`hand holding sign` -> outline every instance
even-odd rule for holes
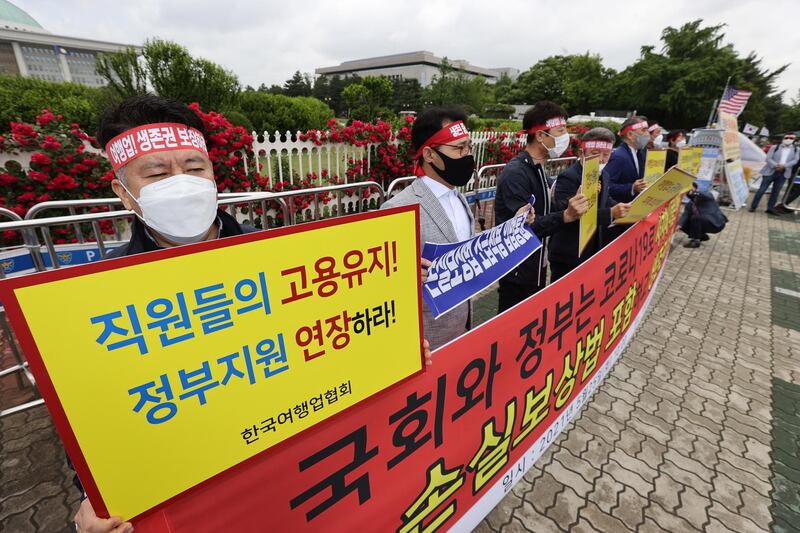
[[[568,202],[567,209],[564,210],[563,219],[565,223],[570,223],[577,220],[588,210],[589,206],[588,200],[583,193],[581,186],[576,195],[571,198]]]
[[[129,522],[123,522],[119,516],[113,516],[105,520],[97,516],[89,500],[85,499],[81,504],[79,509],[74,518],[77,532],[96,533],[129,533],[133,531],[133,525]]]
[[[525,220],[525,224],[529,226],[532,224],[535,219],[535,211],[532,204],[525,204],[515,213],[515,217],[523,214],[527,214]]]
[[[421,256],[421,280],[423,283],[427,281],[428,275],[428,270],[431,265],[431,261]]]
[[[619,203],[613,206],[611,210],[612,218],[616,220],[617,219],[624,218],[629,213],[631,205],[630,203]]]

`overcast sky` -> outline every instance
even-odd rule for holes
[[[589,0],[526,0],[452,1],[428,0],[363,1],[349,0],[226,0],[143,0],[111,2],[107,0],[11,0],[53,33],[139,45],[155,35],[185,45],[193,55],[207,58],[237,73],[243,85],[282,84],[295,70],[312,73],[316,67],[337,65],[342,61],[425,49],[452,59],[465,59],[478,66],[527,68],[540,59],[555,54],[593,52],[602,55],[605,65],[621,70],[638,58],[642,44],[661,46],[659,39],[662,28],[701,18],[708,24],[726,23],[726,39],[742,56],[754,50],[769,69],[793,62],[777,83],[786,93],[786,101],[797,96],[800,85],[800,0],[669,0],[665,1]]]

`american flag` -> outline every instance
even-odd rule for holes
[[[720,110],[738,116],[742,112],[748,101],[748,100],[752,93],[751,91],[739,90],[732,87],[726,87],[724,94],[720,102],[719,107]]]

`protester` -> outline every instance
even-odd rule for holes
[[[779,214],[775,209],[784,181],[791,178],[792,170],[800,158],[800,150],[794,144],[797,136],[793,133],[787,133],[784,137],[782,143],[771,148],[767,154],[766,163],[761,172],[762,178],[760,186],[754,197],[749,211],[754,212],[767,188],[772,184],[772,190],[768,202],[766,212],[775,215]]]
[[[525,149],[507,163],[498,179],[495,203],[495,215],[498,224],[510,219],[517,211],[529,203],[533,195],[536,217],[531,227],[543,244],[542,248],[499,281],[499,297],[498,314],[506,310],[537,292],[545,286],[547,274],[546,261],[547,238],[557,232],[565,224],[579,219],[588,208],[588,203],[582,192],[578,191],[561,210],[554,210],[551,203],[547,178],[542,166],[548,159],[560,157],[569,145],[569,135],[566,125],[567,114],[558,104],[542,100],[526,111],[523,117],[523,128],[527,134]]]
[[[622,142],[612,153],[605,170],[607,174],[609,186],[609,192],[612,198],[619,202],[630,202],[637,195],[647,187],[643,179],[646,157],[646,147],[650,141],[647,121],[640,117],[634,116],[624,121],[619,132]]]
[[[647,146],[647,149],[661,149],[664,136],[662,134],[661,128],[659,124],[655,123],[649,125],[648,130],[650,137],[650,141]]]
[[[678,223],[681,230],[688,234],[690,240],[683,246],[689,248],[696,248],[700,246],[701,242],[709,239],[708,233],[718,233],[723,230],[728,220],[721,211],[713,195],[709,192],[702,192],[698,191],[696,182],[686,196],[690,200],[686,205]]]
[[[565,224],[552,236],[549,247],[550,283],[556,281],[587,260],[609,242],[611,236],[606,231],[607,226],[615,219],[624,217],[630,209],[630,203],[617,203],[610,199],[604,169],[610,157],[615,139],[614,133],[604,127],[596,127],[584,134],[581,140],[581,156],[586,157],[598,156],[601,170],[599,194],[598,198],[597,229],[593,239],[587,244],[582,254],[578,255],[579,247],[579,220]],[[557,176],[554,189],[553,204],[555,209],[566,209],[570,198],[574,196],[582,184],[583,162],[579,160]]]
[[[207,152],[205,127],[198,115],[186,105],[176,100],[153,96],[140,96],[127,99],[105,111],[100,120],[97,136],[98,141],[105,149],[115,173],[112,188],[127,209],[134,212],[131,241],[111,252],[107,258],[124,256],[253,232],[255,228],[242,225],[217,206],[217,191],[212,164]],[[78,533],[130,533],[134,526],[118,517],[98,518],[88,499],[84,499],[74,519]],[[156,151],[145,149],[140,139],[148,139],[147,134],[140,137],[135,133],[156,128],[176,139],[176,147]],[[430,345],[424,341],[425,360],[430,364]],[[133,142],[120,151],[121,144],[117,144],[123,138]],[[84,492],[76,475],[75,485]]]
[[[679,157],[679,151],[686,146],[686,130],[678,129],[669,132],[666,137],[668,144],[666,156],[666,161],[665,170],[668,170],[674,166],[677,165]]]
[[[384,209],[404,205],[420,204],[420,243],[455,243],[467,240],[474,235],[474,220],[465,198],[456,188],[466,185],[473,176],[475,165],[470,137],[465,124],[468,118],[460,107],[433,107],[418,115],[412,128],[411,137],[412,148],[416,162],[415,173],[418,179],[380,207]],[[423,331],[433,350],[463,334],[471,328],[472,312],[471,301],[467,301],[435,320],[427,305],[423,303]],[[427,276],[427,268],[431,263],[423,257],[423,282]],[[526,221],[530,223],[533,219],[532,212]]]

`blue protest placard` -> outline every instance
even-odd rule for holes
[[[429,268],[427,281],[423,285],[423,298],[435,319],[473,297],[511,271],[541,247],[541,242],[525,222],[526,214],[521,214],[500,225],[463,242],[442,244],[425,243],[421,256],[433,262]]]

